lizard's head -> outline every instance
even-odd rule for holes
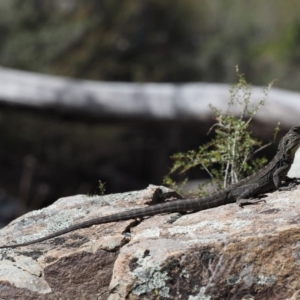
[[[280,151],[286,155],[288,155],[293,161],[295,153],[299,147],[300,145],[300,126],[293,126],[289,131],[282,139],[280,142],[278,149]]]

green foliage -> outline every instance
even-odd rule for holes
[[[51,73],[83,78],[116,81],[175,81],[193,80],[197,75],[197,67],[195,61],[198,54],[198,49],[196,41],[202,21],[201,13],[202,9],[195,9],[194,0],[169,0],[165,1],[155,0],[136,1],[132,0],[123,1],[109,0],[39,1],[4,0],[0,4],[0,64],[5,66],[34,71]]]
[[[4,0],[0,2],[0,65],[8,67],[67,76],[100,80],[119,81],[188,82],[194,81],[234,82],[235,73],[231,66],[238,63],[248,75],[253,84],[260,84],[275,77],[279,78],[277,84],[283,87],[299,90],[299,40],[300,30],[298,9],[300,5],[296,0],[276,1],[276,3],[266,1],[206,0],[201,1],[187,0],[146,0],[142,1],[130,0],[125,1],[109,0],[38,1]]]
[[[215,134],[214,138],[209,142],[204,145],[200,146],[198,150],[191,150],[186,153],[178,153],[172,156],[175,161],[170,171],[169,175],[165,177],[164,183],[173,187],[177,185],[170,175],[179,174],[184,174],[192,168],[199,167],[207,171],[211,178],[217,183],[219,187],[225,187],[236,182],[259,169],[266,162],[266,158],[256,158],[249,160],[253,153],[254,149],[261,146],[261,142],[252,137],[248,129],[250,123],[261,106],[264,105],[271,84],[262,90],[263,96],[261,101],[255,105],[250,105],[251,91],[251,86],[237,68],[238,82],[231,87],[230,92],[230,98],[227,110],[224,112],[211,105],[210,106],[217,122],[212,127],[209,132],[214,130]],[[239,117],[237,118],[233,112],[235,107],[239,107]],[[181,185],[186,184],[187,177]]]
[[[106,183],[107,182],[101,182],[103,181],[99,180],[99,193],[100,195],[104,195],[106,191],[106,185],[105,187]]]

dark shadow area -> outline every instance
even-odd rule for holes
[[[174,152],[183,151],[196,147],[204,141],[203,137],[209,126],[197,123],[151,122],[129,122],[108,123],[77,121],[60,117],[51,117],[47,114],[2,108],[0,112],[0,134],[1,138],[0,159],[1,170],[0,175],[1,188],[8,194],[19,199],[20,206],[16,215],[33,209],[37,209],[50,204],[61,197],[78,194],[94,194],[99,192],[98,188],[99,180],[105,183],[107,193],[122,192],[144,188],[149,184],[161,184],[171,165],[170,157]],[[203,174],[196,172],[198,176]]]

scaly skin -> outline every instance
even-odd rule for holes
[[[282,180],[285,178],[293,162],[295,153],[300,143],[300,126],[296,126],[291,128],[289,132],[282,138],[279,144],[277,153],[273,159],[265,166],[257,172],[243,179],[237,183],[205,197],[194,199],[184,199],[156,205],[144,208],[134,209],[106,216],[96,218],[76,224],[38,239],[28,242],[11,245],[0,246],[0,248],[12,248],[29,245],[45,241],[50,239],[78,229],[89,227],[93,225],[132,219],[155,215],[165,213],[195,211],[199,211],[227,204],[236,202],[240,205],[257,202],[257,200],[248,199],[261,194],[279,188]]]

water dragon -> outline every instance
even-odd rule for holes
[[[100,216],[68,227],[35,240],[16,244],[0,246],[0,248],[12,248],[29,245],[45,241],[50,239],[78,229],[89,227],[93,225],[151,216],[164,213],[181,212],[194,212],[216,207],[227,204],[237,202],[241,207],[245,204],[258,202],[259,200],[253,198],[259,195],[280,188],[282,182],[285,178],[293,162],[296,151],[300,144],[300,126],[293,126],[279,143],[277,152],[274,158],[260,170],[236,183],[229,186],[221,190],[204,197],[193,199],[184,199],[172,201],[143,208],[133,209],[105,216]]]

